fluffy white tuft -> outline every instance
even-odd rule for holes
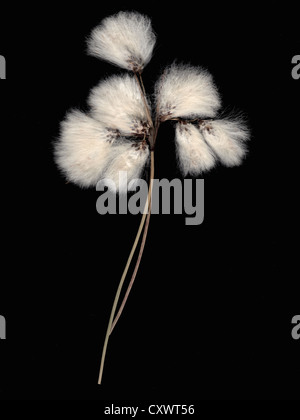
[[[221,104],[220,98],[210,73],[200,67],[195,67],[188,65],[179,65],[173,64],[166,69],[156,84],[155,91],[156,102],[159,110],[159,115],[163,121],[176,117],[192,118],[193,117],[214,117]]]
[[[194,125],[179,123],[176,126],[176,151],[181,171],[185,177],[188,173],[194,176],[198,175],[203,172],[210,170],[215,164],[215,156],[211,150],[205,142],[201,133]]]
[[[105,18],[92,32],[91,36],[88,41],[88,50],[89,54],[108,61],[123,68],[134,71],[141,71],[151,59],[153,50],[156,40],[156,38],[151,26],[151,21],[148,17],[136,12],[120,12],[112,16]]]
[[[200,124],[201,131],[206,141],[216,154],[224,165],[229,167],[233,166],[240,165],[246,154],[247,150],[245,143],[249,137],[249,131],[244,123],[241,119],[235,118],[237,119],[229,119],[209,121],[205,121]]]
[[[126,136],[143,134],[145,130],[147,131],[149,127],[147,120],[147,116],[141,93],[135,78],[127,74],[120,76],[113,76],[99,83],[99,85],[92,89],[91,93],[88,100],[93,117],[102,122],[105,126],[117,129]]]
[[[112,180],[115,184],[118,192],[122,194],[126,192],[130,182],[141,177],[144,167],[148,161],[149,155],[149,149],[147,145],[143,147],[137,144],[134,144],[130,142],[125,142],[118,145],[113,146],[114,152],[114,157],[107,168],[103,176],[105,178]],[[119,172],[126,172],[127,184],[122,176],[119,184],[120,176]],[[131,185],[134,187],[134,184]]]
[[[86,187],[95,186],[99,180],[110,158],[112,148],[111,144],[119,135],[116,131],[107,129],[104,125],[78,110],[72,110],[61,124],[61,130],[59,139],[55,144],[55,161],[68,180],[77,184],[82,187]]]

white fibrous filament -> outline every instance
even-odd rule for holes
[[[180,168],[184,176],[189,175],[196,176],[213,168],[216,162],[214,153],[204,140],[202,133],[193,124],[177,123],[176,128],[176,138],[175,136],[177,155]]]
[[[135,188],[135,184],[140,178],[142,174],[149,157],[149,147],[142,142],[135,144],[125,143],[114,147],[114,153],[115,157],[111,160],[110,164],[104,174],[104,177],[112,181],[116,186],[118,193],[126,193],[126,192],[130,183],[131,190]]]
[[[100,121],[109,127],[117,129],[125,136],[147,134],[147,130],[149,126],[147,119],[147,115],[140,90],[136,81],[132,76],[125,74],[121,76],[113,76],[103,81],[91,91],[88,101],[91,108],[91,115],[96,119]]]
[[[249,131],[242,119],[237,118],[235,119],[214,120],[200,123],[200,129],[206,142],[212,149],[218,157],[222,164],[229,167],[240,165],[245,156],[247,151],[246,142],[249,137]]]
[[[88,50],[91,55],[108,61],[122,68],[133,71],[142,71],[151,58],[156,39],[155,35],[152,29],[151,22],[148,17],[136,12],[120,12],[115,15],[108,17],[102,21],[102,23],[94,29],[88,41]]]
[[[61,124],[60,138],[55,147],[55,159],[57,164],[68,180],[82,187],[88,187],[95,186],[101,177],[105,169],[110,158],[111,147],[111,143],[119,139],[118,131],[108,130],[105,126],[79,110],[72,110]]]
[[[211,75],[208,71],[202,68],[183,64],[173,64],[166,68],[156,84],[155,89],[155,98],[161,120],[163,121],[177,117],[183,118],[206,117],[214,117],[221,104],[220,97]]]

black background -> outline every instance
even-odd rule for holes
[[[0,399],[96,399],[112,401],[131,399],[173,400],[179,403],[209,399],[290,399],[299,397],[299,342],[291,339],[292,317],[300,313],[296,245],[298,237],[296,147],[299,137],[297,104],[300,82],[291,78],[291,58],[299,52],[299,43],[294,37],[292,24],[289,32],[283,29],[284,23],[256,14],[254,19],[249,16],[247,7],[243,10],[219,10],[216,4],[205,4],[198,8],[191,4],[146,5],[129,3],[107,5],[87,2],[67,9],[46,5],[5,10],[1,16],[1,51],[7,61],[7,80],[1,81],[2,211],[2,268],[0,298],[0,313],[7,319],[7,340],[0,340]],[[98,215],[95,205],[99,194],[93,190],[82,190],[64,181],[53,162],[52,142],[58,135],[59,123],[71,107],[87,110],[86,99],[90,90],[101,78],[123,71],[86,54],[86,38],[102,18],[120,10],[136,10],[149,15],[158,38],[153,58],[144,71],[144,82],[148,92],[152,94],[155,81],[165,66],[175,60],[204,66],[213,74],[226,110],[241,110],[247,115],[252,135],[248,157],[242,166],[229,169],[220,166],[205,176],[205,222],[198,226],[185,226],[185,215],[153,215],[142,263],[124,314],[110,339],[102,385],[97,385],[101,351],[114,294],[138,227],[140,217],[128,215]],[[160,127],[156,152],[155,178],[181,178],[176,166],[173,124],[166,123]]]

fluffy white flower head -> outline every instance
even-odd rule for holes
[[[120,67],[137,72],[141,72],[151,58],[156,38],[151,26],[151,21],[148,17],[136,12],[120,12],[112,16],[105,18],[92,32],[91,36],[88,41],[88,50],[89,54],[108,61]]]
[[[173,64],[167,68],[156,84],[155,93],[157,106],[159,110],[159,115],[162,121],[177,117],[191,118],[194,117],[214,117],[221,104],[220,98],[210,73],[200,67],[195,67],[188,65],[182,65]]]
[[[55,159],[56,163],[68,180],[77,184],[82,187],[88,187],[95,186],[101,177],[110,159],[112,146],[111,145],[117,138],[120,142],[118,131],[108,129],[102,124],[85,114],[77,110],[73,110],[68,114],[66,118],[61,124],[61,130],[59,139],[55,144]]]
[[[134,77],[125,74],[121,76],[113,76],[103,81],[92,90],[88,100],[93,117],[102,122],[105,126],[119,130],[123,135],[141,135],[148,130],[149,126],[147,120],[147,116],[140,90]]]
[[[129,184],[134,180],[138,180],[141,176],[149,157],[149,147],[142,142],[135,143],[129,142],[125,142],[114,147],[114,157],[111,161],[102,178],[107,178],[114,182],[116,189],[120,194],[126,193]],[[126,180],[121,178],[120,172],[124,174],[126,173]],[[130,185],[134,188],[134,184]]]
[[[207,144],[206,144],[200,131],[192,124],[176,123],[176,135],[175,139],[176,143],[176,150],[180,168],[184,176],[188,174],[195,176],[209,170],[215,166],[215,157],[212,151]]]
[[[246,154],[247,150],[245,143],[249,137],[249,132],[243,121],[238,118],[234,119],[229,119],[209,121],[200,123],[200,128],[206,141],[213,150],[224,165],[229,167],[233,166],[240,165]]]

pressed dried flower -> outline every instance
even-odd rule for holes
[[[204,121],[200,123],[200,128],[205,140],[215,153],[223,164],[228,167],[240,165],[246,154],[247,150],[245,142],[249,139],[249,132],[245,124],[242,119],[237,118],[235,119],[222,119],[210,121]]]
[[[120,12],[115,15],[105,18],[93,31],[88,41],[88,50],[90,54],[97,57],[108,61],[120,67],[130,70],[138,72],[142,71],[143,69],[151,59],[153,50],[156,40],[156,38],[151,26],[151,22],[148,17],[136,12]]]
[[[102,122],[105,126],[119,130],[123,134],[127,136],[147,134],[149,127],[148,119],[142,95],[137,82],[135,78],[127,74],[120,76],[113,76],[99,83],[99,85],[92,89],[89,97],[88,102],[91,107],[91,115],[95,118]]]
[[[149,147],[140,143],[124,142],[124,143],[114,146],[114,158],[110,162],[103,176],[103,177],[112,180],[116,186],[116,190],[120,193],[126,193],[129,183],[134,190],[135,186],[133,182],[139,179],[149,158]],[[125,176],[125,180],[121,178]]]
[[[109,129],[98,121],[78,110],[70,111],[61,125],[60,137],[55,144],[55,161],[68,180],[82,187],[88,187],[95,186],[101,177],[111,158],[111,143],[121,139],[118,131]]]
[[[205,142],[199,129],[192,124],[180,122],[176,124],[176,134],[175,138],[177,155],[181,171],[185,177],[188,174],[195,176],[200,174],[213,168],[216,162],[214,154],[210,148]]]
[[[159,118],[163,121],[177,117],[186,118],[203,117],[201,118],[214,117],[221,104],[220,98],[212,77],[210,73],[202,68],[183,64],[178,65],[174,63],[165,70],[155,86],[155,97],[159,114]]]
[[[108,178],[116,185],[115,191],[121,194],[125,193],[130,185],[134,188],[133,181],[140,178],[150,158],[150,175],[148,195],[137,234],[120,281],[115,297],[110,316],[103,346],[98,383],[101,384],[108,340],[123,310],[140,264],[147,236],[151,212],[152,189],[154,177],[154,154],[158,131],[160,124],[168,120],[176,120],[175,139],[177,156],[182,175],[198,175],[213,168],[218,159],[226,166],[240,165],[246,153],[246,142],[250,135],[242,118],[221,119],[216,116],[221,104],[220,96],[210,73],[201,67],[174,63],[165,69],[155,86],[155,103],[156,107],[155,124],[152,119],[150,102],[147,98],[141,75],[142,70],[151,58],[156,39],[149,18],[136,12],[120,12],[115,15],[107,18],[97,27],[93,31],[88,41],[88,50],[90,54],[134,72],[130,75],[126,74],[108,78],[92,89],[88,101],[91,110],[88,115],[76,110],[69,113],[62,123],[60,136],[55,145],[55,159],[58,166],[69,180],[83,187],[95,186],[101,179]],[[140,249],[130,282],[122,302],[117,313],[117,308],[122,288],[141,236]]]

